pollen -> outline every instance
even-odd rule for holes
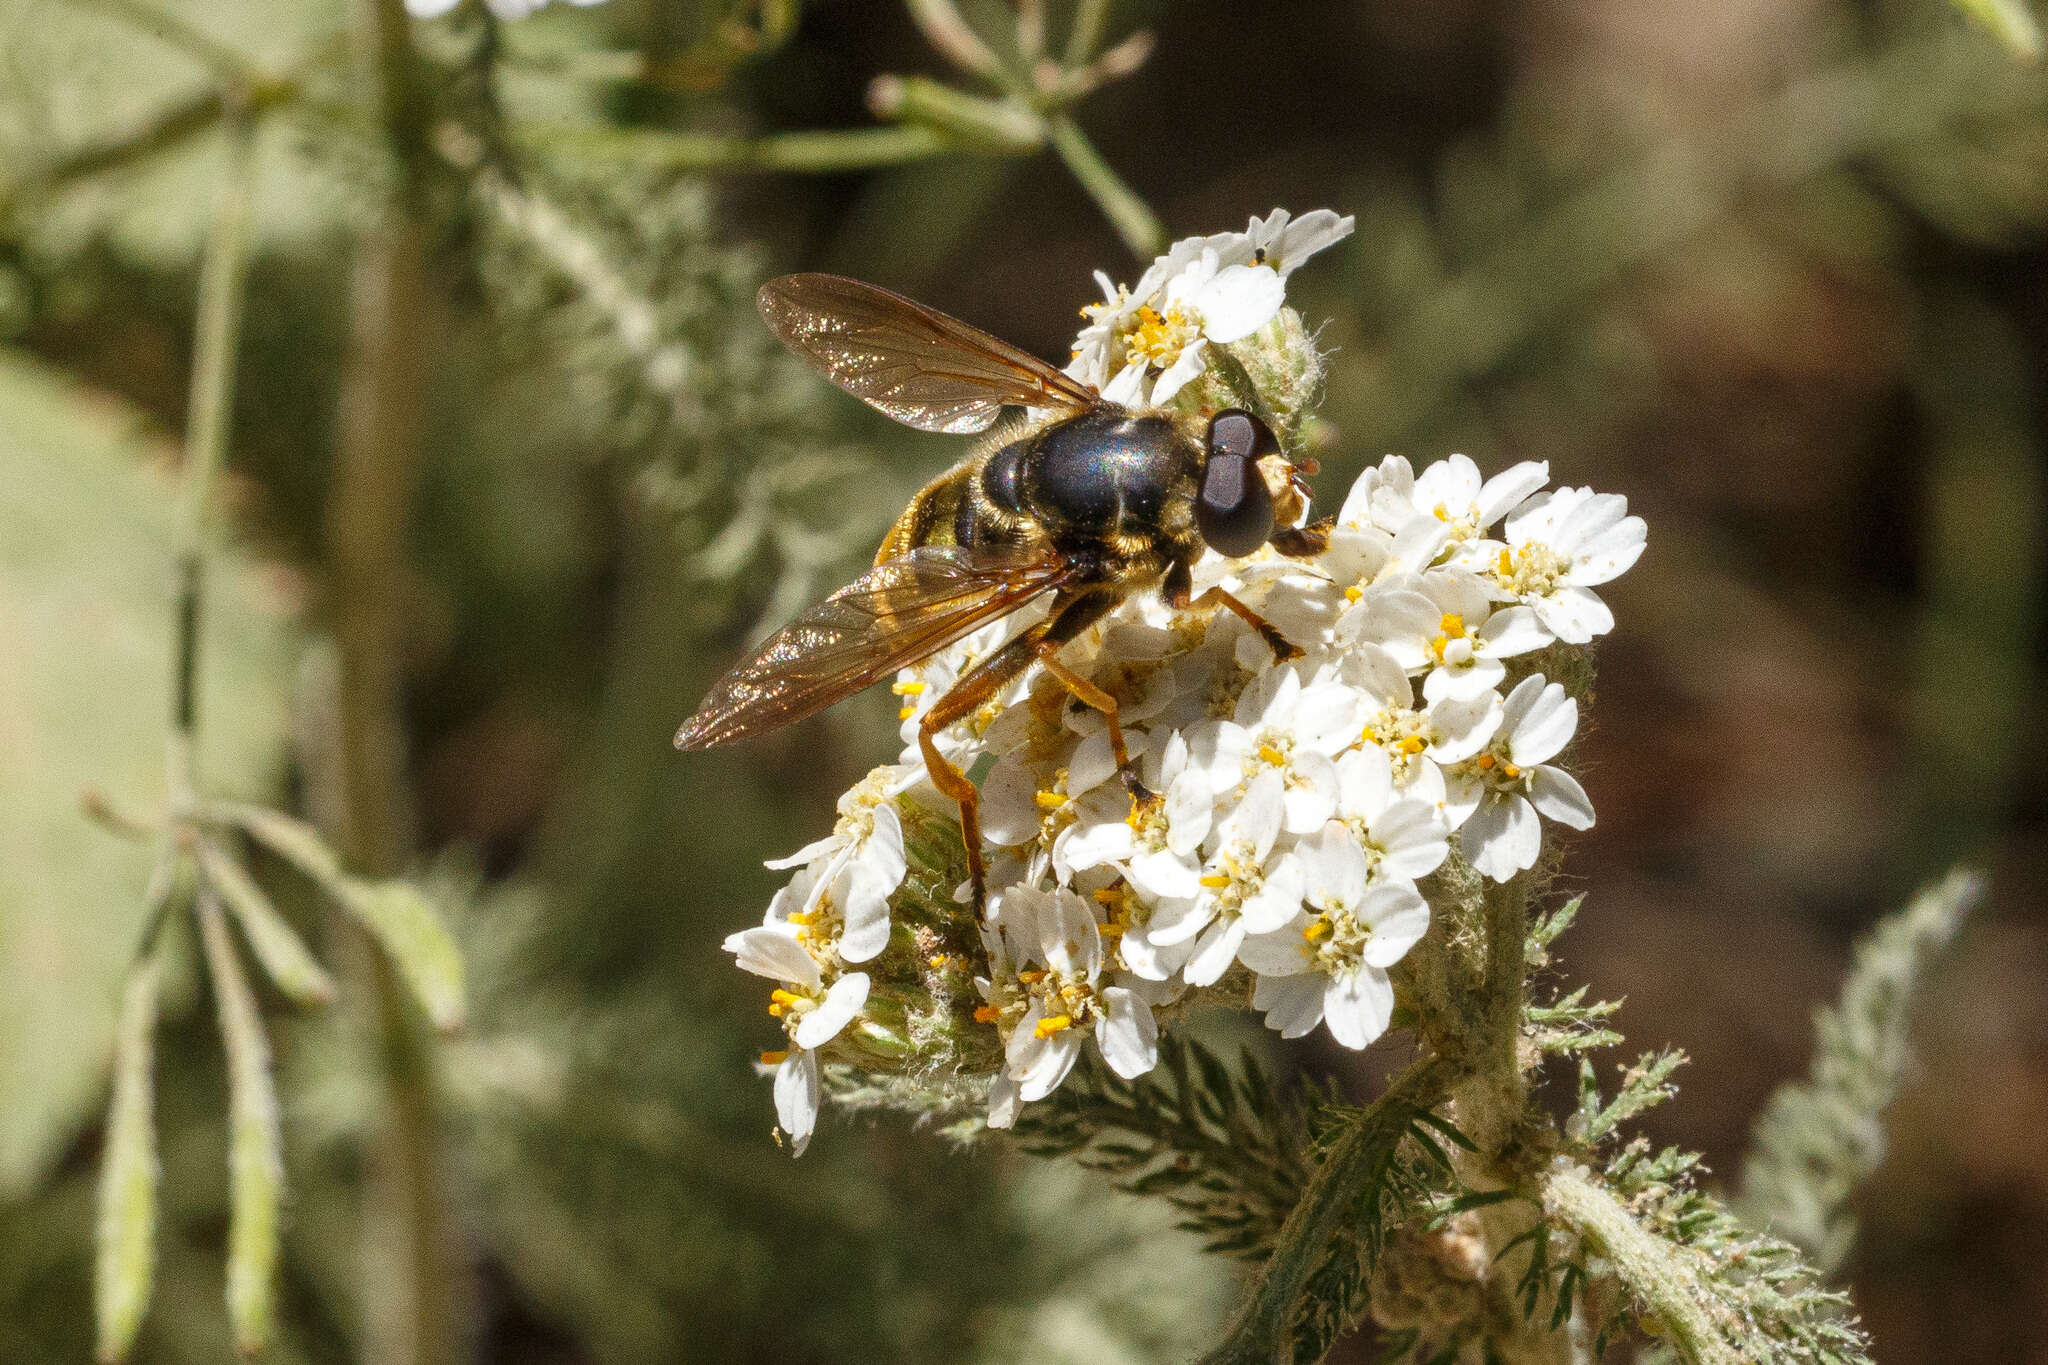
[[[1223,874],[1210,874],[1199,878],[1199,884],[1204,887],[1212,889],[1221,889],[1230,885],[1230,877]]]
[[[799,911],[791,913],[788,917],[788,922],[801,927],[807,927],[815,922],[816,916],[814,912]]]
[[[1504,547],[1499,553],[1496,568],[1497,573],[1504,578],[1512,575],[1514,568],[1513,558],[1510,550]]]
[[[984,1004],[975,1008],[972,1016],[975,1021],[981,1023],[992,1023],[998,1019],[1000,1012],[996,1006],[989,1004]]]
[[[1259,757],[1269,764],[1276,766],[1285,766],[1288,760],[1286,754],[1271,744],[1260,744],[1257,750]]]
[[[947,967],[949,959],[944,953],[931,956],[928,960],[928,967],[937,970],[942,970]]]
[[[1327,919],[1318,919],[1301,930],[1303,938],[1312,943],[1328,936],[1332,931],[1330,923]]]
[[[1034,984],[1045,979],[1049,973],[1044,969],[1026,969],[1018,973],[1018,979],[1025,984]]]
[[[1451,519],[1447,506],[1442,503],[1437,503],[1432,510],[1433,515],[1437,520],[1447,522]]]
[[[903,705],[898,712],[898,720],[905,720],[911,719],[916,713],[916,707],[913,705]]]
[[[1068,804],[1069,799],[1065,794],[1051,791],[1037,791],[1034,796],[1035,803],[1041,808],[1049,810],[1059,809]]]
[[[1490,753],[1483,753],[1475,759],[1476,766],[1482,770],[1490,770],[1495,766],[1497,761],[1494,755]]]
[[[1355,584],[1344,588],[1344,596],[1348,602],[1356,602],[1361,599],[1364,594],[1362,589]]]
[[[1120,923],[1111,922],[1098,926],[1098,933],[1103,938],[1112,940],[1120,937],[1127,932],[1127,926]]]
[[[1465,622],[1461,614],[1447,613],[1442,616],[1440,622],[1440,632],[1447,637],[1462,637],[1466,632]]]
[[[786,1012],[786,1008],[781,1002],[772,1002],[767,1007],[767,1012],[771,1017],[780,1018],[784,1016]]]
[[[1510,762],[1502,764],[1502,775],[1510,780],[1519,778],[1522,774],[1522,769]]]
[[[1414,755],[1422,753],[1427,747],[1427,742],[1421,736],[1410,735],[1397,742],[1393,747],[1403,754]]]
[[[900,696],[917,696],[927,690],[927,685],[924,681],[909,680],[896,682],[891,685],[891,692]]]
[[[769,1066],[779,1065],[787,1059],[790,1054],[785,1049],[775,1051],[764,1051],[759,1055],[759,1060],[762,1065]]]
[[[1072,1027],[1073,1023],[1072,1017],[1068,1015],[1056,1015],[1040,1019],[1034,1028],[1034,1036],[1040,1039],[1045,1039]]]

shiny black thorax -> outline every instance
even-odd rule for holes
[[[1105,575],[1160,569],[1175,559],[1191,559],[1200,552],[1189,509],[1201,472],[1202,449],[1173,418],[1105,405],[1078,416],[1004,438],[951,476],[960,480],[952,510],[951,540],[972,547],[1022,546],[1043,539],[1076,562],[1099,562]]]

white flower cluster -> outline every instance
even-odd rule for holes
[[[1356,481],[1317,557],[1204,558],[1194,589],[1220,586],[1276,626],[1303,654],[1286,663],[1235,613],[1173,612],[1154,591],[1135,594],[1061,656],[1115,699],[1148,799],[1135,802],[1119,781],[1105,720],[1036,668],[943,736],[942,752],[980,777],[990,910],[977,961],[934,957],[974,983],[972,1027],[995,1031],[987,1123],[1000,1128],[1063,1082],[1091,1036],[1107,1067],[1128,1079],[1156,1065],[1159,1014],[1201,998],[1251,1005],[1289,1039],[1324,1026],[1341,1045],[1362,1049],[1387,1030],[1395,999],[1388,971],[1426,933],[1432,911],[1420,883],[1455,855],[1484,877],[1505,882],[1539,861],[1543,820],[1583,830],[1595,816],[1582,786],[1556,762],[1577,729],[1577,701],[1535,664],[1564,664],[1614,620],[1596,591],[1640,556],[1646,529],[1620,496],[1545,486],[1547,467],[1524,462],[1488,479],[1459,455],[1417,472],[1392,455]],[[741,967],[776,982],[769,1008],[788,1028],[790,1049],[771,1054],[779,1122],[799,1151],[814,1127],[820,1092],[819,1051],[849,1028],[890,1031],[869,1017],[870,972],[901,958],[900,980],[923,970],[909,933],[891,934],[891,899],[907,876],[903,812],[952,818],[953,806],[928,783],[915,741],[917,718],[962,674],[1037,617],[1028,611],[993,625],[899,675],[903,754],[846,794],[833,835],[772,866],[799,869],[762,924],[727,940]],[[1076,345],[1075,372],[1137,401],[1164,402],[1188,382],[1189,351],[1247,338],[1281,310],[1286,271],[1351,228],[1325,212],[1290,221],[1283,211],[1236,234],[1180,242],[1130,291],[1107,285]]]

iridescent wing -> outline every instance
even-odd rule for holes
[[[763,318],[784,344],[838,386],[899,422],[927,431],[962,434],[986,430],[1006,406],[1028,406],[1080,413],[1099,401],[1097,392],[1024,351],[978,329],[886,289],[831,274],[795,274],[767,281],[756,299]]]
[[[1062,584],[1073,570],[1057,553],[1004,557],[945,546],[921,547],[883,563],[801,615],[770,638],[756,654],[723,677],[675,739],[679,749],[703,749],[750,737],[802,719],[928,656]]]

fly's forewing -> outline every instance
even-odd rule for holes
[[[795,274],[767,281],[756,296],[763,318],[784,344],[841,388],[899,422],[927,431],[964,434],[986,430],[1007,405],[1081,412],[1098,402],[1098,393],[1028,353],[970,325],[878,286],[828,274]]]
[[[750,737],[802,719],[926,657],[1060,585],[1072,572],[1066,561],[1051,551],[1030,557],[999,557],[948,546],[922,547],[880,565],[793,620],[715,685],[701,707],[675,738],[679,749],[703,749]]]

